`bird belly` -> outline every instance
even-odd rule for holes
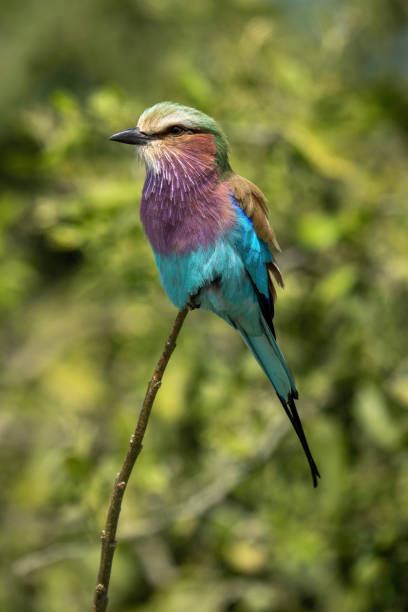
[[[213,312],[235,327],[239,327],[245,330],[249,335],[253,336],[262,335],[263,331],[259,315],[259,306],[251,283],[243,266],[238,279],[236,274],[232,279],[228,274],[220,277],[210,284],[202,287],[195,298],[195,303],[202,308]]]
[[[263,334],[259,316],[259,308],[256,296],[251,282],[239,253],[225,237],[221,237],[212,247],[198,249],[191,253],[167,255],[155,253],[156,260],[162,284],[170,300],[179,308],[183,308],[192,299],[197,306],[215,313],[231,324],[239,325],[251,335]]]

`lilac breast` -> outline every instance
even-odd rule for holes
[[[143,190],[140,213],[142,223],[146,234],[155,252],[168,255],[176,253],[180,254],[193,251],[199,248],[207,248],[216,242],[220,235],[229,229],[235,221],[235,215],[228,187],[224,184],[219,182],[218,174],[214,169],[192,177],[184,176],[177,176],[171,172],[154,174],[148,172]]]

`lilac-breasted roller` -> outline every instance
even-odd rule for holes
[[[143,227],[152,247],[163,286],[169,298],[177,308],[183,308],[187,304],[214,312],[239,332],[273,386],[298,436],[308,460],[315,487],[319,472],[311,454],[295,404],[298,394],[292,375],[277,344],[273,321],[276,293],[273,282],[283,287],[282,277],[272,254],[273,248],[280,249],[268,220],[266,200],[261,191],[251,182],[233,172],[228,161],[229,145],[223,132],[212,118],[195,109],[168,102],[162,102],[144,111],[139,119],[137,127],[116,133],[110,139],[136,146],[138,152],[146,167],[146,178],[142,195],[140,214]]]

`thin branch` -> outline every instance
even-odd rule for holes
[[[124,493],[134,465],[142,449],[142,444],[151,411],[157,392],[161,385],[162,378],[168,362],[176,345],[176,340],[189,310],[187,305],[183,310],[179,311],[148,386],[135,430],[131,437],[127,453],[121,469],[116,477],[111,495],[105,528],[101,534],[101,555],[96,588],[95,589],[92,612],[103,612],[107,609],[109,584],[114,553],[116,545],[116,534]]]
[[[131,530],[124,530],[123,539],[129,541],[154,536],[175,524],[190,520],[194,520],[206,514],[212,509],[222,503],[225,499],[249,474],[269,461],[283,437],[289,430],[289,422],[282,420],[279,424],[273,423],[263,440],[258,440],[259,446],[252,456],[241,462],[231,461],[219,464],[215,470],[218,475],[214,475],[209,484],[202,484],[182,502],[169,506],[166,512],[160,511],[152,512],[148,519],[141,520],[133,524]]]
[[[162,503],[159,510],[151,509],[148,517],[133,523],[131,530],[122,529],[121,540],[125,542],[144,539],[160,534],[162,531],[186,520],[194,520],[204,515],[223,502],[228,494],[247,477],[251,472],[269,461],[281,439],[289,431],[289,421],[283,421],[279,424],[273,424],[263,441],[257,439],[259,446],[253,455],[239,463],[236,459],[216,464],[211,476],[205,480],[211,484],[202,483],[197,485],[194,479],[193,490],[184,501],[174,504]],[[13,573],[20,577],[25,577],[33,572],[66,559],[79,558],[85,554],[86,548],[79,540],[77,544],[55,544],[28,554],[16,560],[12,565]]]
[[[198,485],[194,480],[195,487],[188,487],[194,489],[185,500],[176,504],[166,504],[166,499],[161,505],[160,510],[151,509],[148,517],[133,523],[131,528],[122,530],[121,540],[125,542],[139,540],[160,534],[162,531],[186,520],[194,520],[205,515],[224,501],[227,496],[246,478],[250,475],[252,471],[261,467],[271,459],[282,438],[289,430],[289,421],[283,420],[278,424],[273,423],[263,440],[257,440],[259,446],[251,456],[237,465],[236,460],[225,463],[217,463],[212,476],[207,478],[208,484],[202,483]],[[25,577],[36,571],[43,569],[63,560],[82,558],[87,549],[82,539],[73,544],[59,543],[51,545],[43,549],[37,550],[18,558],[11,566],[14,574],[19,577]],[[312,416],[316,411],[311,409],[307,411],[307,417]],[[166,506],[166,510],[161,509]]]

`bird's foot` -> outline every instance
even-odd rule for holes
[[[194,297],[192,297],[187,303],[187,307],[191,310],[199,309],[200,308],[200,304],[197,304],[194,299]]]

